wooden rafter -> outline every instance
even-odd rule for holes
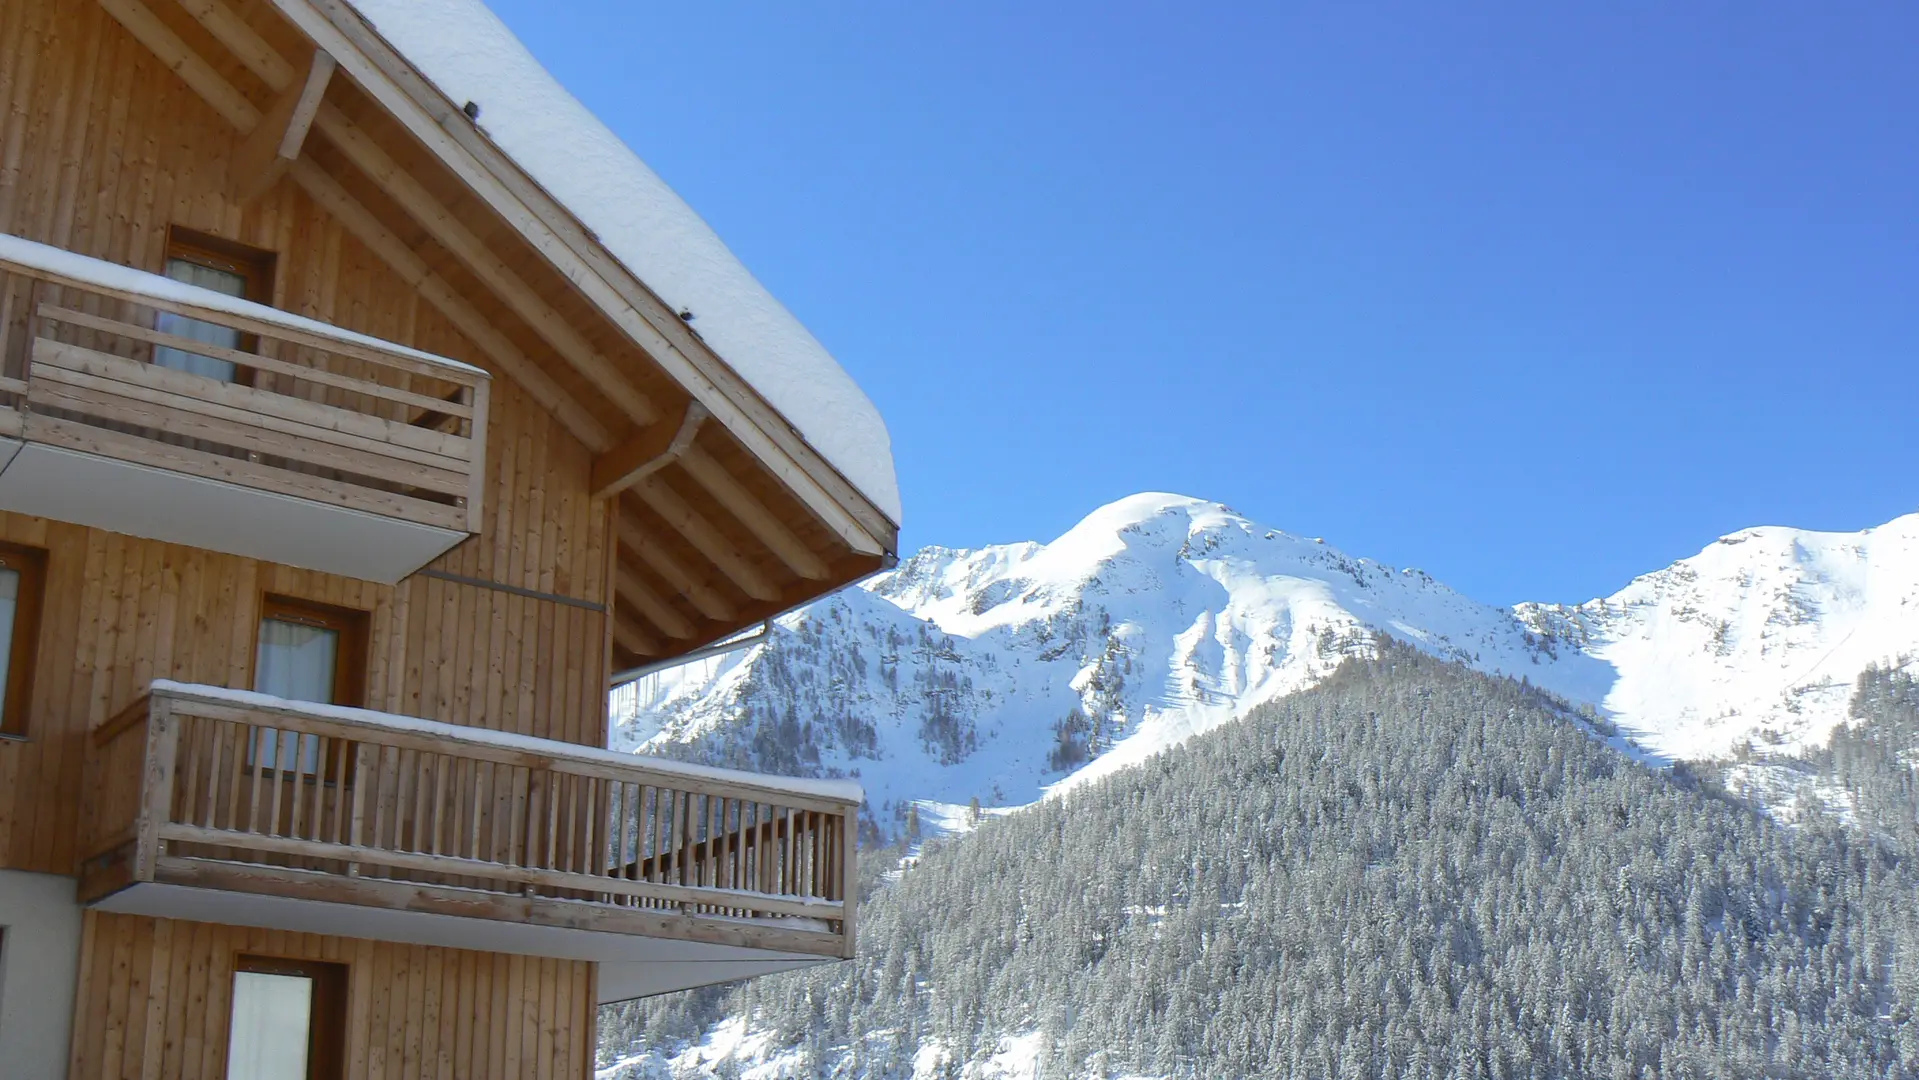
[[[329,106],[323,106],[316,123],[323,135],[457,259],[628,418],[638,424],[651,424],[659,417],[656,407],[609,358],[592,346],[569,319],[551,306],[503,260],[344,114]]]
[[[736,619],[739,610],[719,590],[696,576],[660,544],[622,513],[617,519],[617,533],[620,544],[636,553],[650,568],[688,600],[706,617],[715,621],[730,622]]]
[[[420,290],[421,295],[590,448],[599,452],[611,443],[604,426],[474,308],[452,286],[430,271],[423,259],[321,169],[304,158],[292,163],[290,174],[309,194],[399,275]],[[244,134],[253,131],[262,119],[258,109],[138,0],[100,0],[101,6],[220,115]],[[191,13],[213,10],[225,14],[225,20],[212,18],[202,23],[230,48],[241,39],[235,25],[251,36],[261,50],[268,47],[216,0],[181,0]],[[292,80],[292,67],[279,59],[283,69],[282,87]]]
[[[277,183],[300,154],[336,65],[332,57],[323,51],[315,51],[305,76],[286,85],[273,105],[245,138],[229,163],[228,185],[237,200],[243,203],[253,201]]]
[[[801,577],[816,580],[826,579],[831,574],[826,562],[717,462],[701,448],[693,445],[680,454],[680,465],[730,513],[737,518],[788,567]]]
[[[429,269],[425,261],[332,177],[308,160],[295,162],[291,175],[309,195],[393,270],[420,291],[420,295],[542,405],[551,412],[590,449],[600,453],[612,443],[604,426],[529,356],[501,332],[454,287]]]
[[[677,381],[713,409],[716,418],[854,552],[878,556],[891,549],[898,528],[842,476],[627,268],[605,251],[591,233],[472,124],[342,0],[268,0],[318,45],[336,52],[357,82],[518,230]]]
[[[364,173],[551,346],[634,423],[650,424],[658,417],[656,408],[615,365],[588,342],[567,318],[550,306],[509,266],[348,117],[331,106],[321,106],[315,120],[320,131],[357,168]],[[293,82],[293,69],[275,50],[219,0],[192,0],[186,10],[257,76],[277,91]]]
[[[630,490],[668,525],[686,537],[704,558],[712,562],[748,596],[762,600],[774,600],[780,597],[780,590],[722,533],[711,522],[655,477],[648,477]]]
[[[675,610],[628,567],[622,566],[617,569],[615,582],[617,594],[643,616],[647,621],[670,637],[680,639],[692,638],[695,629],[692,622]]]
[[[593,462],[590,483],[593,498],[598,499],[614,496],[667,465],[689,450],[701,424],[710,415],[698,401],[690,401],[678,424],[670,426],[662,423],[650,424],[624,443],[602,454]]]
[[[660,643],[618,616],[617,611],[610,620],[616,644],[627,652],[641,656],[663,656],[664,650]]]

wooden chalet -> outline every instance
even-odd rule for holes
[[[599,1004],[851,956],[857,785],[700,769],[606,750],[608,685],[622,672],[688,655],[891,564],[900,513],[884,425],[860,390],[674,194],[550,78],[478,0],[0,0],[0,1074],[9,1080],[588,1077]]]

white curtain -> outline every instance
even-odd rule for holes
[[[17,612],[20,577],[18,570],[0,569],[0,701],[4,701],[10,673],[9,669]]]
[[[339,639],[337,631],[298,623],[270,619],[262,621],[256,657],[255,691],[291,700],[325,703],[332,703]],[[256,761],[269,768],[294,769],[292,740],[282,749],[275,731],[261,731]],[[304,773],[318,772],[318,737],[306,736],[300,740],[298,770]]]
[[[306,1080],[313,991],[313,980],[299,976],[239,971],[234,976],[227,1071],[226,1080]]]
[[[173,279],[235,297],[244,297],[247,280],[241,275],[178,259],[169,259],[166,265],[166,275]],[[241,335],[237,330],[188,318],[168,312],[160,312],[155,327],[161,332],[228,349],[239,349]],[[233,363],[169,347],[155,347],[153,364],[205,376],[225,382],[233,381],[236,369]]]

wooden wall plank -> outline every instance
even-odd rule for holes
[[[425,1080],[447,1076],[470,1080],[519,1080],[524,1076],[580,1076],[592,1058],[593,1014],[580,989],[590,985],[590,962],[537,959],[92,912],[85,919],[84,946],[88,963],[78,996],[71,1068],[73,1080],[119,1077],[176,1080],[223,1076],[233,964],[242,953],[344,963],[348,968],[346,1071],[350,1080]]]
[[[264,594],[279,592],[368,611],[367,705],[412,715],[601,746],[609,625],[603,613],[424,577],[388,587],[0,512],[0,539],[48,550],[47,585],[27,740],[0,742],[0,867],[75,874],[81,807],[88,798],[87,737],[158,676],[242,688],[252,679],[255,626]],[[488,367],[487,354],[298,184],[280,183],[243,206],[225,184],[239,133],[91,0],[0,0],[0,230],[118,263],[161,271],[169,225],[180,225],[277,252],[273,302],[300,314]],[[88,913],[71,1064],[74,1078],[223,1076],[234,957],[246,951],[331,960],[349,965],[347,1075],[358,1078],[584,1076],[591,1070],[594,1032],[591,965]],[[607,597],[615,548],[609,516],[587,489],[592,453],[517,383],[502,379],[492,388],[481,534],[437,564],[454,573],[598,603]]]
[[[258,606],[263,592],[275,590],[371,611],[367,704],[392,711],[588,744],[602,744],[605,616],[547,601],[418,577],[392,589],[0,512],[0,538],[49,550],[49,570],[28,742],[0,742],[0,866],[59,873],[76,871],[77,811],[86,782],[84,738],[156,676],[245,688],[250,683]],[[445,317],[297,186],[279,183],[249,206],[234,201],[224,179],[239,134],[99,7],[88,0],[0,0],[0,231],[159,271],[170,222],[276,251],[275,300],[291,311],[484,365],[485,358]],[[465,575],[597,602],[605,597],[606,523],[585,490],[592,455],[517,384],[503,380],[495,387],[482,535],[449,553],[439,564]]]

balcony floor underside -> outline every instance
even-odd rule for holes
[[[541,897],[510,897],[480,891],[387,880],[344,878],[284,868],[225,864],[207,860],[161,857],[152,882],[136,882],[89,905],[99,911],[473,950],[600,962],[599,998],[605,1003],[826,963],[837,947],[828,935],[816,935],[741,921],[693,918],[664,912],[626,910],[593,903]]]
[[[0,438],[0,509],[78,523],[121,533],[385,583],[396,582],[466,538],[466,534],[211,479],[60,448]]]

